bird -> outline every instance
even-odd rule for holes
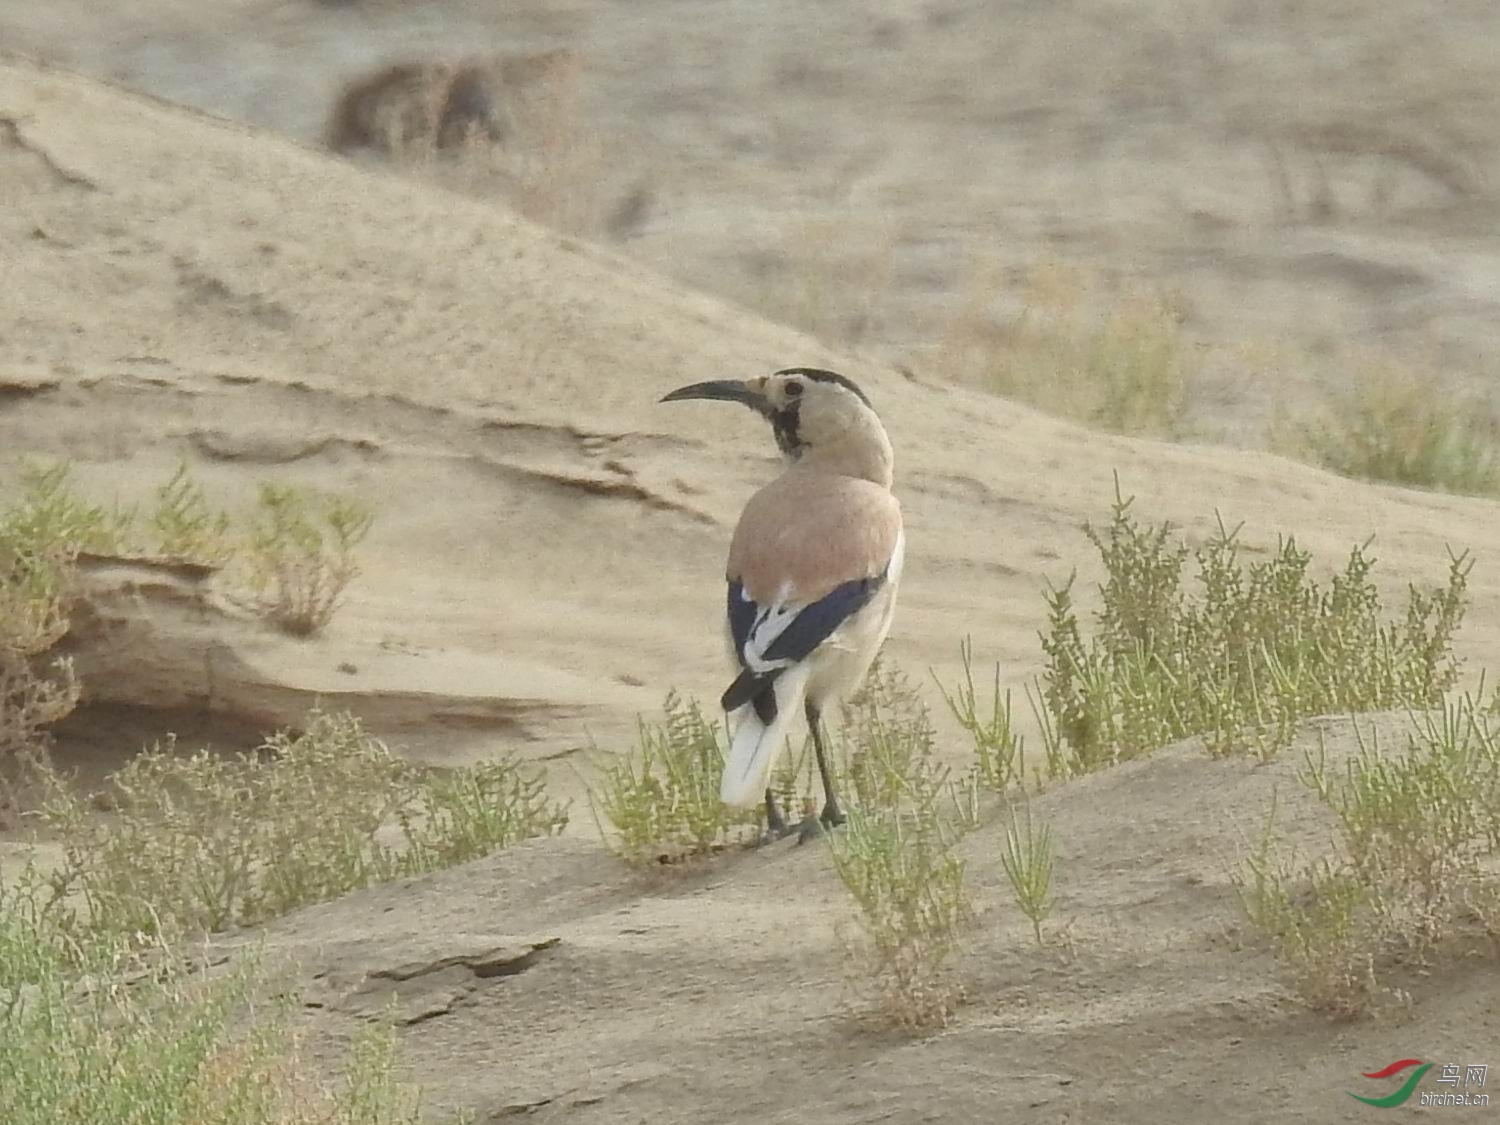
[[[863,681],[891,627],[904,559],[905,539],[900,505],[893,493],[893,451],[888,435],[868,396],[847,376],[821,368],[791,367],[747,379],[700,382],[671,391],[660,401],[709,400],[744,404],[768,420],[787,467],[749,499],[732,534],[726,569],[728,637],[737,674],[720,699],[731,731],[719,796],[726,805],[750,808],[764,800],[768,837],[777,839],[797,830],[799,841],[847,821],[836,792],[820,717]],[[770,786],[771,774],[799,709],[810,730],[824,794],[822,811],[791,828]]]

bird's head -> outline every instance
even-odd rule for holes
[[[778,447],[791,461],[817,463],[831,470],[868,479],[890,487],[892,454],[886,433],[867,396],[852,380],[835,372],[813,368],[795,367],[744,380],[709,381],[682,387],[664,396],[662,402],[695,399],[737,402],[750,407],[770,421]]]

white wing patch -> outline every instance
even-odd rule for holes
[[[904,564],[905,538],[904,528],[898,531],[896,542],[886,569],[887,579],[892,586],[898,585],[900,580]]]
[[[753,613],[739,655],[742,665],[755,675],[764,675],[793,666],[805,653],[768,658],[767,653],[804,612],[816,612],[820,608],[830,612],[854,615],[863,610],[868,593],[860,596],[857,605],[839,598],[840,593],[848,590],[848,584],[839,588],[812,607],[791,600],[791,584],[785,581],[778,590],[774,601],[764,608],[754,601],[743,587],[739,587],[739,601]],[[905,531],[899,533],[882,577],[863,581],[898,583],[904,563]],[[817,645],[829,644],[841,648],[841,631],[847,619],[828,621],[824,632],[814,634]],[[732,623],[738,615],[731,612]]]
[[[778,592],[776,600],[770,607],[758,607],[741,653],[745,667],[758,675],[788,667],[793,663],[790,659],[766,659],[765,652],[798,616],[804,607],[788,602],[789,586],[784,584]],[[746,602],[753,605],[748,593],[741,589],[740,597]]]

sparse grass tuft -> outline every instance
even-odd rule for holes
[[[373,515],[364,505],[341,497],[325,501],[316,515],[309,510],[309,499],[296,488],[262,484],[250,542],[251,586],[261,595],[263,610],[274,623],[293,635],[307,636],[323,628],[331,619],[345,588],[359,572],[353,552],[372,527]]]
[[[1002,696],[1000,689],[1000,669],[997,663],[988,712],[983,715],[973,677],[972,640],[966,637],[961,647],[965,680],[950,694],[933,675],[939,691],[950,712],[972,739],[976,757],[976,777],[981,785],[1002,793],[1014,784],[1025,783],[1025,738],[1016,730],[1013,722],[1011,696],[1008,691]]]
[[[568,807],[547,797],[544,777],[529,775],[510,757],[428,776],[412,791],[397,813],[407,845],[399,863],[406,874],[436,870],[460,864],[531,837],[558,834],[568,824]]]
[[[80,551],[116,548],[128,518],[82,503],[71,490],[69,467],[65,463],[46,469],[32,467],[23,473],[24,492],[18,502],[0,514],[0,758],[34,749],[46,727],[64,718],[75,707],[81,691],[66,657],[46,662],[46,656],[68,631],[68,602],[73,593],[74,561]]]
[[[1403,368],[1386,360],[1352,360],[1360,369],[1349,392],[1332,403],[1322,424],[1304,429],[1300,442],[1320,464],[1346,476],[1466,494],[1492,495],[1500,488],[1500,420],[1491,403],[1473,394],[1443,393],[1436,390],[1441,381],[1431,374]]]
[[[566,810],[547,800],[539,782],[527,779],[510,760],[458,771],[424,780],[364,731],[353,717],[314,712],[303,734],[275,734],[257,753],[245,755],[177,754],[170,744],[145,751],[109,778],[116,814],[106,819],[45,764],[38,767],[47,796],[42,809],[45,822],[62,840],[66,859],[54,878],[58,895],[77,895],[84,907],[73,919],[79,932],[174,936],[258,921],[380,881],[464,861],[529,836],[557,832],[566,821]],[[385,844],[376,831],[394,821],[404,830],[405,848]]]
[[[134,512],[88,504],[73,490],[70,466],[65,462],[48,467],[29,467],[22,472],[23,492],[18,501],[0,513],[0,758],[36,748],[46,728],[64,718],[75,706],[81,692],[68,659],[46,657],[68,632],[70,603],[78,597],[76,561],[80,553],[123,555],[131,552]],[[251,581],[261,596],[261,609],[289,631],[304,635],[323,627],[334,612],[343,589],[357,572],[352,551],[369,531],[372,517],[363,507],[344,499],[329,500],[315,517],[299,491],[267,485],[263,488],[251,552]],[[156,552],[176,560],[209,566],[224,566],[236,553],[229,514],[211,510],[204,493],[183,462],[159,490],[150,522]]]
[[[759,825],[761,811],[728,808],[718,799],[726,752],[720,724],[706,720],[697,701],[683,699],[673,691],[665,700],[662,722],[639,721],[639,756],[624,757],[605,766],[592,800],[616,833],[613,845],[620,856],[634,863],[674,863],[718,850]]]
[[[1005,286],[993,270],[976,278],[967,309],[951,325],[946,349],[951,367],[966,374],[978,372],[991,389],[1047,411],[1116,432],[1171,437],[1180,432],[1193,373],[1181,331],[1178,304],[1171,295],[1154,287],[1109,285],[1085,271],[1054,264],[1031,269],[1024,285],[1022,313],[1007,324],[997,324],[992,305]]]
[[[303,736],[277,735],[256,755],[221,755],[205,750],[182,756],[171,742],[148,749],[110,776],[109,787],[117,813],[105,820],[48,767],[41,767],[48,797],[43,806],[44,821],[63,841],[66,860],[58,875],[59,891],[79,891],[87,905],[85,924],[102,932],[176,935],[251,923],[377,880],[381,855],[373,840],[376,829],[395,815],[401,797],[402,764],[349,717],[314,714]]]
[[[0,1119],[11,1125],[97,1125],[104,1122],[148,1122],[165,1125],[416,1125],[420,1119],[417,1093],[393,1080],[394,1040],[389,1027],[377,1027],[358,1038],[341,1086],[327,1091],[308,1078],[289,1027],[287,1006],[253,1004],[258,965],[247,959],[218,972],[191,969],[174,948],[158,944],[145,951],[135,950],[123,935],[96,935],[83,941],[57,920],[56,903],[45,880],[30,866],[11,882],[0,882],[0,1068]]]
[[[964,885],[964,862],[952,852],[960,833],[944,821],[937,791],[919,792],[909,809],[875,806],[849,808],[846,826],[831,837],[830,852],[836,872],[857,907],[856,924],[864,940],[853,948],[857,988],[873,998],[879,1011],[899,1027],[914,1031],[944,1025],[963,995],[946,970],[946,961],[957,949],[963,926],[973,914]]]
[[[47,726],[67,716],[77,704],[81,690],[67,658],[56,658],[45,668],[41,667],[45,656],[68,630],[64,585],[67,563],[65,557],[35,556],[0,535],[0,760],[33,749]]]
[[[762,820],[762,809],[733,809],[723,805],[718,796],[727,749],[723,727],[705,718],[699,705],[672,692],[667,698],[662,721],[640,721],[638,754],[605,763],[590,802],[613,832],[612,846],[622,858],[641,864],[674,864],[752,839]],[[919,794],[950,797],[959,815],[972,817],[977,789],[956,784],[935,758],[935,737],[928,712],[906,676],[877,662],[863,688],[847,701],[842,712],[844,722],[830,761],[839,791],[856,805],[894,809]],[[769,783],[788,814],[815,811],[820,795],[810,738],[783,755]]]
[[[34,672],[35,660],[67,632],[66,611],[78,554],[126,555],[141,548],[132,536],[135,512],[89,504],[73,491],[70,466],[65,461],[48,468],[31,466],[22,473],[24,491],[20,501],[0,514],[0,740],[23,741],[13,733],[23,727],[32,733],[71,709],[67,669],[57,665],[53,692]],[[374,515],[362,505],[346,498],[330,498],[315,507],[299,489],[266,484],[261,488],[248,546],[248,580],[263,613],[287,632],[306,637],[329,622],[347,585],[359,573],[353,552],[369,532]],[[150,520],[150,548],[163,557],[200,565],[222,568],[239,553],[228,512],[214,510],[184,461],[158,492]],[[19,676],[16,653],[24,653],[31,675]]]
[[[1238,888],[1242,907],[1249,920],[1270,938],[1273,950],[1286,967],[1291,984],[1310,1007],[1338,1018],[1351,1018],[1362,1013],[1381,990],[1375,970],[1375,956],[1384,946],[1385,938],[1364,887],[1348,873],[1322,862],[1299,875],[1277,858],[1269,847],[1269,839],[1246,863],[1249,878],[1240,877]]]
[[[946,966],[972,913],[963,882],[964,864],[953,852],[958,841],[977,824],[977,785],[973,777],[955,782],[949,769],[934,760],[935,737],[928,711],[909,678],[879,658],[861,690],[851,697],[844,709],[842,783],[853,798],[845,827],[830,836],[830,853],[837,874],[854,901],[860,941],[850,943],[856,988],[874,1001],[876,1010],[900,1028],[916,1031],[944,1024],[963,995]]]
[[[1052,904],[1051,892],[1053,869],[1051,826],[1033,820],[1029,804],[1022,802],[1018,813],[1013,805],[1006,829],[1005,848],[1001,856],[1002,867],[1011,886],[1017,904],[1032,924],[1037,944],[1042,942],[1041,924],[1051,912]]]
[[[49,468],[30,466],[22,472],[23,495],[21,501],[0,517],[0,541],[23,545],[35,555],[72,557],[79,553],[116,554],[122,551],[134,518],[133,512],[87,504],[73,491],[70,464],[60,462]]]
[[[1341,1016],[1358,1015],[1380,996],[1394,991],[1388,979],[1399,968],[1420,966],[1447,936],[1476,922],[1493,936],[1495,917],[1488,912],[1500,890],[1500,735],[1493,718],[1470,696],[1428,712],[1413,713],[1405,752],[1397,757],[1381,754],[1375,735],[1355,727],[1360,749],[1339,777],[1328,768],[1322,743],[1305,761],[1300,778],[1337,817],[1340,845],[1336,856],[1298,873],[1271,856],[1274,804],[1263,844],[1248,863],[1249,877],[1240,879],[1241,898],[1249,918],[1271,938],[1274,949],[1288,966],[1294,984],[1311,1006]]]
[[[1050,591],[1044,646],[1048,662],[1042,681],[1042,703],[1061,754],[1048,757],[1068,772],[1083,772],[1194,735],[1204,735],[1213,753],[1250,749],[1267,758],[1288,744],[1297,720],[1318,714],[1434,705],[1457,677],[1450,641],[1464,614],[1469,558],[1452,557],[1446,587],[1429,591],[1411,589],[1403,619],[1383,622],[1366,546],[1354,547],[1344,569],[1325,590],[1307,576],[1311,558],[1291,539],[1283,540],[1272,558],[1242,569],[1236,535],[1221,525],[1217,536],[1195,552],[1201,591],[1195,598],[1183,589],[1182,573],[1190,548],[1172,538],[1170,525],[1143,529],[1117,492],[1112,521],[1106,530],[1086,529],[1108,570],[1094,638],[1084,641],[1068,585]]]
[[[842,706],[841,753],[837,779],[858,806],[896,808],[917,793],[937,792],[948,781],[948,771],[935,760],[936,737],[926,705],[907,675],[878,656],[862,686]]]
[[[151,519],[157,551],[164,557],[210,566],[223,566],[234,556],[235,550],[229,535],[231,521],[227,512],[211,510],[201,487],[191,478],[187,462],[181,462],[169,482],[158,489],[156,507]]]

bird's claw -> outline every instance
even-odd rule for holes
[[[788,825],[784,820],[777,823],[767,825],[762,831],[758,841],[758,846],[766,846],[781,840],[794,833],[800,832],[800,824],[796,826]]]
[[[803,807],[803,817],[795,826],[788,823],[773,795],[767,792],[767,823],[757,843],[762,847],[795,834],[800,845],[844,824],[847,818],[835,801],[827,802],[820,813],[815,812],[816,804],[812,798],[806,798]]]
[[[820,815],[814,816],[810,814],[804,817],[797,829],[798,843],[800,845],[846,823],[846,816],[836,807],[824,807]]]

